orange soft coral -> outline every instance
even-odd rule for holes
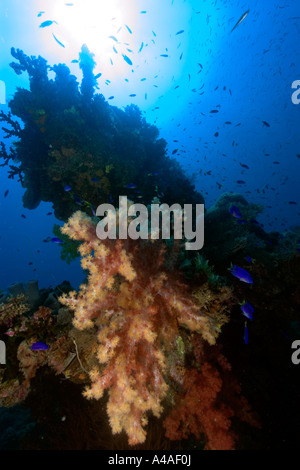
[[[220,392],[222,388],[222,380],[218,370],[207,363],[204,363],[200,372],[195,369],[185,371],[184,386],[186,393],[178,396],[175,407],[164,421],[164,425],[166,429],[166,436],[172,440],[180,440],[188,437],[192,432],[199,439],[204,436],[206,443],[205,448],[211,450],[230,450],[234,448],[234,436],[230,433],[231,421],[230,419],[234,413],[230,406],[218,402]]]
[[[176,350],[176,340],[179,336],[178,325],[200,333],[208,343],[214,344],[220,328],[212,316],[202,314],[189,293],[186,285],[181,282],[178,274],[167,271],[164,267],[166,252],[164,243],[160,241],[152,242],[145,240],[101,240],[97,238],[95,226],[87,215],[78,210],[61,229],[63,233],[69,235],[72,239],[84,241],[80,248],[82,268],[89,270],[88,283],[82,285],[78,293],[72,292],[59,298],[62,303],[75,311],[73,325],[81,330],[95,326],[99,327],[98,338],[99,343],[97,356],[101,367],[90,371],[91,385],[85,392],[87,398],[101,398],[105,389],[109,389],[109,398],[107,409],[111,427],[114,433],[126,430],[131,445],[144,442],[146,436],[147,412],[152,411],[155,416],[159,416],[162,410],[161,402],[166,395],[168,387],[165,378],[168,374],[166,355],[169,351]]]

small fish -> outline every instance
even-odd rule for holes
[[[114,96],[111,96],[107,99],[109,100],[114,99]]]
[[[244,326],[244,343],[247,344],[248,344],[248,336],[249,338],[248,332],[247,321],[245,321]]]
[[[138,49],[138,53],[140,53],[142,51],[144,44],[142,41],[139,51]]]
[[[41,17],[42,15],[43,13],[44,15],[45,11],[40,11],[37,16],[37,17]]]
[[[140,11],[140,14],[146,14],[148,12],[146,11]]]
[[[214,109],[209,112],[211,113],[218,113],[219,111],[215,109]]]
[[[101,77],[102,75],[102,73],[99,73],[93,78],[97,79]]]
[[[236,218],[241,218],[242,216],[242,215],[238,207],[234,205],[231,205],[229,209],[230,214],[231,214]]]
[[[70,62],[72,63],[79,63],[79,60],[75,59]]]
[[[249,169],[249,165],[248,167],[247,165],[240,162],[239,163],[241,166],[242,167],[246,169]]]
[[[135,97],[137,95],[135,94],[130,94],[129,97]]]
[[[4,198],[6,198],[9,192],[9,190],[6,190],[4,194]]]
[[[130,58],[127,56],[123,54],[122,53],[123,58],[129,65],[133,65],[133,64]]]
[[[247,283],[252,284],[253,282],[251,275],[245,270],[235,265],[232,265],[229,270],[230,270],[231,274],[236,277],[243,282]]]
[[[178,151],[178,149],[174,149],[172,152],[172,155],[176,154]]]
[[[49,212],[45,215],[49,216],[53,214],[52,212]]]
[[[26,216],[23,214],[21,214],[21,217],[25,219],[26,219]]]
[[[159,56],[164,57],[168,57],[168,54],[162,54]]]
[[[58,44],[64,48],[65,48],[65,45],[59,41],[53,33],[52,34],[55,40]]]
[[[31,345],[31,349],[34,350],[45,350],[49,349],[48,345],[47,345],[44,343],[40,342],[36,342]]]
[[[242,16],[234,26],[231,31],[231,34],[234,30],[234,29],[238,27],[241,22],[246,18],[249,13],[250,10],[248,9]]]
[[[108,37],[112,39],[116,42],[118,42],[118,41],[115,36],[110,36]]]
[[[92,178],[91,181],[94,182],[98,182],[99,180],[99,178]]]
[[[245,184],[247,183],[243,180],[237,180],[236,183],[239,184]]]
[[[43,21],[45,22],[41,23],[39,27],[42,28],[48,27],[49,26],[53,24],[54,23],[58,24],[57,23],[56,21],[46,20],[48,21]]]
[[[217,132],[213,135],[216,137],[220,136],[219,135],[219,132]]]
[[[84,204],[84,203],[81,198],[76,195],[74,195],[74,200],[76,204],[83,206]]]
[[[60,244],[64,242],[60,239],[56,237],[52,237],[50,241],[52,241],[53,243],[57,243]]]
[[[125,26],[129,32],[131,35],[132,33],[132,32],[130,28],[125,24]]]
[[[152,32],[155,37],[157,36],[155,32],[153,30]]]
[[[295,201],[288,201],[288,204],[293,205],[297,205],[297,202]]]
[[[252,257],[250,256],[246,256],[245,260],[246,258],[246,262],[247,261],[252,263],[254,261]]]
[[[174,35],[179,35],[185,32],[183,31],[185,30],[181,30],[179,31]]]
[[[70,185],[66,184],[64,187],[64,191],[68,192],[69,191],[72,189]]]
[[[270,124],[268,122],[264,121],[262,121],[263,125],[263,127],[266,126],[266,127],[270,127]]]
[[[137,187],[137,185],[133,183],[130,183],[124,186],[124,187],[128,189],[136,189]]]
[[[241,308],[242,314],[246,317],[251,320],[253,320],[254,317],[253,316],[254,309],[251,305],[250,303],[245,301],[241,304]]]

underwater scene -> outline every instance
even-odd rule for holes
[[[205,450],[283,450],[299,448],[300,386],[300,113],[300,2],[294,0],[47,0],[0,0],[0,218],[0,450],[154,450],[187,452]]]

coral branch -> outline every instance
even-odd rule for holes
[[[87,398],[101,398],[106,388],[110,390],[107,410],[113,434],[126,430],[131,445],[144,442],[146,436],[147,412],[151,411],[156,416],[160,416],[162,409],[161,402],[167,393],[168,387],[166,380],[170,373],[166,355],[170,350],[176,356],[179,325],[183,325],[190,330],[199,332],[210,344],[214,344],[219,330],[212,316],[201,313],[198,306],[194,303],[186,285],[181,282],[178,275],[162,270],[166,254],[165,245],[160,241],[152,242],[137,240],[98,240],[92,219],[78,210],[62,228],[62,232],[73,239],[82,241],[79,250],[82,257],[81,263],[83,268],[89,271],[88,283],[81,285],[79,292],[72,292],[58,299],[75,312],[73,323],[75,327],[81,330],[97,326],[99,330],[97,359],[101,366],[90,371],[91,385],[84,393]]]

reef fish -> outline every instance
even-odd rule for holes
[[[60,244],[64,242],[60,239],[56,237],[52,237],[54,238],[51,238],[51,240],[53,243],[57,243]]]
[[[65,45],[57,39],[55,35],[52,33],[53,36],[55,40],[58,44],[64,48],[65,48]]]
[[[242,216],[242,215],[238,207],[234,205],[231,205],[229,209],[230,214],[231,214],[236,218],[241,218]]]
[[[41,23],[39,27],[42,28],[48,27],[49,26],[53,24],[54,23],[58,24],[57,23],[56,21],[46,20],[48,21],[43,21],[45,22]]]
[[[244,329],[244,340],[245,344],[248,344],[248,330],[247,323],[245,320]]]
[[[31,349],[34,350],[46,350],[50,348],[45,344],[46,343],[41,342],[36,342],[31,345]]]
[[[133,65],[133,64],[130,58],[127,56],[123,54],[123,58],[129,65]]]
[[[248,9],[241,17],[238,21],[234,26],[231,31],[232,32],[237,28],[242,21],[246,18],[249,13],[250,10]]]
[[[251,275],[245,270],[235,265],[234,265],[230,267],[230,271],[232,275],[236,277],[243,282],[247,283],[252,284],[253,282]]]
[[[254,309],[249,302],[245,302],[241,304],[241,310],[243,315],[247,317],[247,318],[251,320],[253,319],[253,315]]]

